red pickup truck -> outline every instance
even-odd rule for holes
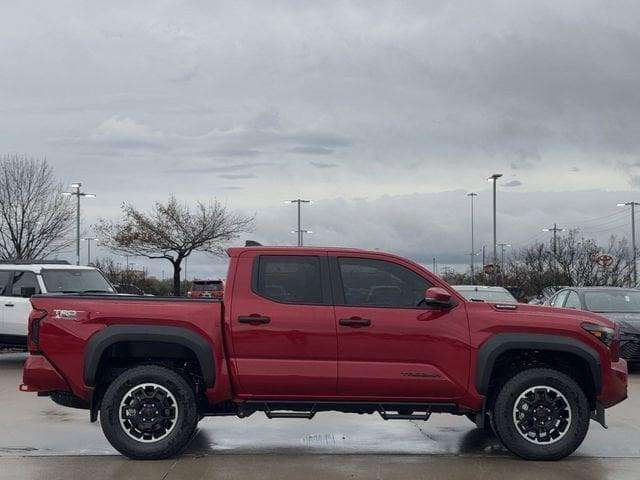
[[[559,459],[573,452],[585,438],[591,418],[605,426],[604,410],[627,398],[627,367],[619,357],[619,334],[613,322],[589,312],[524,305],[469,301],[422,266],[394,255],[352,249],[251,247],[228,249],[230,260],[225,301],[91,295],[35,295],[28,336],[29,355],[24,368],[22,390],[47,395],[62,405],[89,409],[92,422],[99,416],[105,436],[118,451],[132,458],[155,459],[176,455],[188,444],[201,417],[229,415],[247,417],[260,410],[270,418],[311,418],[317,412],[379,413],[385,420],[402,419],[427,420],[433,412],[466,415],[480,427],[492,428],[506,448],[526,459]]]

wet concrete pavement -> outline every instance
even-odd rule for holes
[[[551,463],[526,462],[509,456],[492,434],[476,429],[466,418],[447,415],[434,415],[428,422],[410,421],[384,421],[376,415],[319,414],[312,420],[290,419],[268,420],[260,413],[243,420],[231,417],[207,418],[200,423],[199,432],[185,454],[176,460],[157,462],[134,462],[116,455],[103,436],[98,424],[89,424],[87,412],[60,407],[47,398],[18,392],[24,354],[0,353],[0,424],[2,428],[0,439],[0,478],[75,478],[74,471],[93,479],[124,478],[283,478],[454,478],[571,479],[640,478],[640,422],[637,417],[640,402],[640,373],[632,375],[630,381],[630,399],[608,411],[608,431],[592,422],[587,438],[579,450],[566,461]]]

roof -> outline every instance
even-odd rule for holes
[[[346,253],[344,254],[353,253],[382,254],[387,255],[394,255],[388,253],[377,251],[373,251],[353,248],[335,247],[307,246],[308,247],[288,246],[251,246],[247,247],[232,247],[226,250],[228,254],[231,258],[237,256],[244,252],[251,251],[261,252],[268,251],[285,252],[289,253],[296,252],[325,252]]]
[[[586,291],[640,291],[636,288],[630,287],[620,287],[598,286],[591,286],[587,287],[564,287],[558,291],[569,289],[574,290],[579,292]]]
[[[55,263],[51,264],[14,264],[4,263],[0,265],[0,270],[14,270],[29,271],[37,273],[44,269],[59,270],[96,270],[95,267],[86,266],[82,266],[63,264],[59,264]]]

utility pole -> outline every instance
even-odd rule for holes
[[[497,192],[496,188],[497,180],[503,176],[502,174],[498,174],[497,173],[488,178],[488,180],[493,182],[493,264],[494,268],[493,279],[493,283],[496,284],[497,272],[495,268],[497,264],[497,207],[496,209]]]
[[[474,235],[474,197],[478,196],[478,193],[473,192],[466,194],[471,200],[471,243],[470,264],[471,284],[473,284],[475,276],[475,258],[476,252],[475,254]]]
[[[635,207],[640,205],[640,202],[630,202],[618,204],[618,206],[631,206],[631,214],[632,236],[632,267],[633,283],[632,287],[636,287],[638,282],[637,277],[637,258],[636,239],[635,216]]]
[[[486,246],[483,245],[482,250],[482,269],[484,282],[486,285],[486,274],[485,270],[486,260]]]
[[[433,257],[433,270],[432,270],[434,274],[437,274],[437,268],[436,257]]]
[[[554,226],[550,228],[545,228],[541,231],[548,232],[552,232],[553,234],[553,250],[554,256],[557,255],[557,236],[558,232],[562,232],[566,231],[566,229],[557,227],[557,224],[554,223]]]
[[[505,248],[507,247],[511,247],[511,245],[509,244],[503,243],[499,243],[498,245],[501,249],[501,261],[500,265],[501,283],[503,287],[504,285],[504,256]]]
[[[81,197],[91,198],[95,198],[97,196],[94,194],[90,194],[81,192],[81,188],[82,184],[80,182],[76,182],[69,185],[76,191],[68,192],[62,192],[62,195],[69,196],[77,196],[77,207],[76,230],[76,264],[80,266],[80,215]]]
[[[311,234],[314,232],[310,230],[303,230],[305,229],[297,231],[292,231],[292,233],[298,233],[299,237],[299,242],[298,246],[304,246],[304,234]]]
[[[297,242],[298,246],[303,246],[303,233],[301,225],[301,204],[309,204],[313,201],[297,198],[299,199],[289,200],[285,201],[285,203],[293,204],[297,204],[297,230],[294,232],[297,233]]]

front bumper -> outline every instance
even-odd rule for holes
[[[612,362],[604,371],[602,389],[601,393],[598,397],[598,401],[604,409],[611,407],[621,402],[627,398],[627,383],[628,373],[626,360],[621,359],[616,362]]]
[[[20,391],[28,392],[47,393],[54,391],[71,391],[66,381],[43,355],[32,354],[27,359],[24,365],[23,372],[23,383],[19,386]]]

